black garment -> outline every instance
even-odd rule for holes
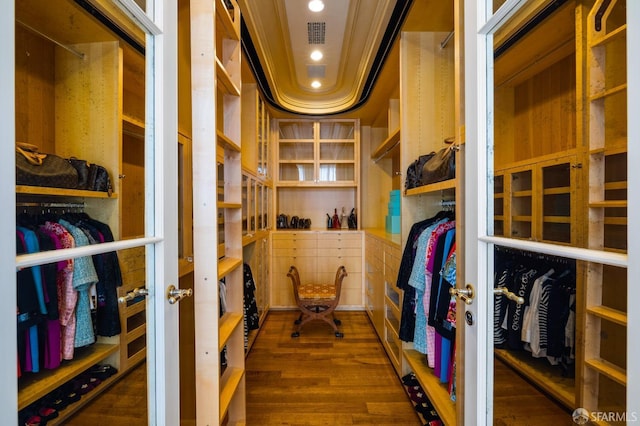
[[[243,264],[244,284],[244,306],[245,328],[246,335],[249,330],[259,329],[259,314],[255,295],[256,287],[250,266],[246,263]]]
[[[94,264],[99,280],[96,286],[96,290],[98,299],[97,303],[96,322],[96,334],[103,336],[113,336],[121,333],[121,328],[118,305],[117,287],[123,286],[122,276],[117,254],[115,251],[93,256]],[[79,227],[99,232],[102,236],[105,242],[110,242],[114,241],[113,235],[110,227],[106,224],[86,216],[77,223]]]
[[[522,304],[518,304],[514,301],[510,300],[508,304],[508,315],[507,319],[508,331],[508,336],[507,341],[509,348],[517,350],[523,349],[523,343],[521,339],[522,328],[524,316],[525,307],[529,305],[530,294],[535,280],[541,273],[535,268],[521,268],[514,276],[513,284],[510,290],[518,296],[523,297],[526,303]]]
[[[565,336],[565,329],[572,307],[570,301],[570,296],[576,289],[572,287],[573,277],[567,275],[555,281],[552,280],[547,321],[547,338],[548,336],[547,356],[555,357],[559,358],[566,355]]]
[[[52,263],[44,264],[40,266],[42,274],[43,281],[49,301],[45,301],[47,310],[47,318],[53,320],[59,319],[57,287],[57,277],[58,265],[56,261]],[[38,238],[40,251],[56,250],[56,246],[50,235],[46,234],[39,229],[35,231]]]

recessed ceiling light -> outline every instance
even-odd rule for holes
[[[312,81],[311,85],[312,87],[317,89],[317,88],[321,87],[321,83],[319,81],[315,80],[313,81]]]
[[[324,8],[324,4],[322,0],[311,0],[308,4],[309,9],[313,12],[319,12],[323,10]]]
[[[314,50],[311,54],[310,57],[312,60],[317,61],[321,60],[323,57],[323,56],[322,52],[318,50]]]

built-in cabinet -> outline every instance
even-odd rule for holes
[[[259,315],[259,325],[261,326],[268,312],[270,305],[270,295],[271,255],[269,234],[272,228],[273,213],[273,182],[271,174],[272,166],[272,149],[271,115],[255,84],[243,82],[242,87],[242,202],[242,226],[243,260],[250,268],[255,286],[254,296]],[[248,331],[246,342],[246,353],[247,355],[260,329]],[[243,76],[243,79],[250,80],[249,76]]]
[[[382,343],[398,375],[402,375],[403,346],[399,336],[399,330],[401,318],[402,302],[402,290],[395,285],[397,279],[401,256],[400,238],[388,238],[389,234],[374,230],[366,231],[365,240],[365,303],[366,311],[377,333],[381,338]]]
[[[275,123],[275,158],[274,209],[276,216],[284,217],[289,226],[294,215],[308,226],[303,229],[279,229],[272,233],[272,263],[271,308],[296,308],[293,291],[287,275],[290,266],[295,265],[299,270],[302,282],[320,282],[333,283],[338,266],[344,265],[349,275],[343,279],[339,309],[363,309],[362,265],[363,235],[356,229],[349,229],[346,218],[353,212],[358,216],[360,199],[360,124],[358,119],[278,119]],[[338,229],[329,229],[328,221],[336,213],[342,223]]]
[[[363,235],[361,231],[310,231],[301,230],[297,231],[278,231],[271,234],[272,244],[273,276],[271,290],[271,308],[297,308],[294,297],[292,285],[287,276],[290,266],[297,266],[302,283],[333,283],[339,266],[345,266],[348,276],[343,278],[339,309],[363,309],[362,267]]]
[[[327,214],[349,215],[353,209],[358,215],[360,203],[360,125],[358,119],[329,119],[315,120],[293,119],[280,119],[275,122],[275,147],[274,211],[276,216],[283,214],[291,218],[295,216],[310,220],[309,229],[327,229]],[[347,228],[345,223],[342,228]]]

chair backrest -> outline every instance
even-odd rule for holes
[[[335,287],[336,297],[339,297],[341,291],[342,281],[344,277],[348,276],[348,274],[345,267],[341,265],[337,269],[334,283]]]
[[[298,271],[296,267],[292,265],[289,270],[287,274],[287,275],[291,280],[294,294],[296,302],[298,303],[299,301],[299,295],[300,279]]]

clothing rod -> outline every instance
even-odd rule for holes
[[[440,44],[440,48],[443,49],[447,46],[448,43],[454,35],[454,31],[451,31]]]
[[[52,42],[58,46],[68,51],[81,59],[85,59],[85,54],[74,49],[62,43],[57,41],[49,36],[45,34],[17,19],[16,18],[16,22],[27,29],[40,36]]]
[[[78,203],[72,202],[62,203],[64,202],[17,202],[15,207],[30,207],[53,208],[85,208],[86,204],[83,202]]]
[[[397,141],[392,146],[387,149],[376,158],[373,160],[375,164],[376,163],[378,162],[383,158],[391,151],[401,142]]]

